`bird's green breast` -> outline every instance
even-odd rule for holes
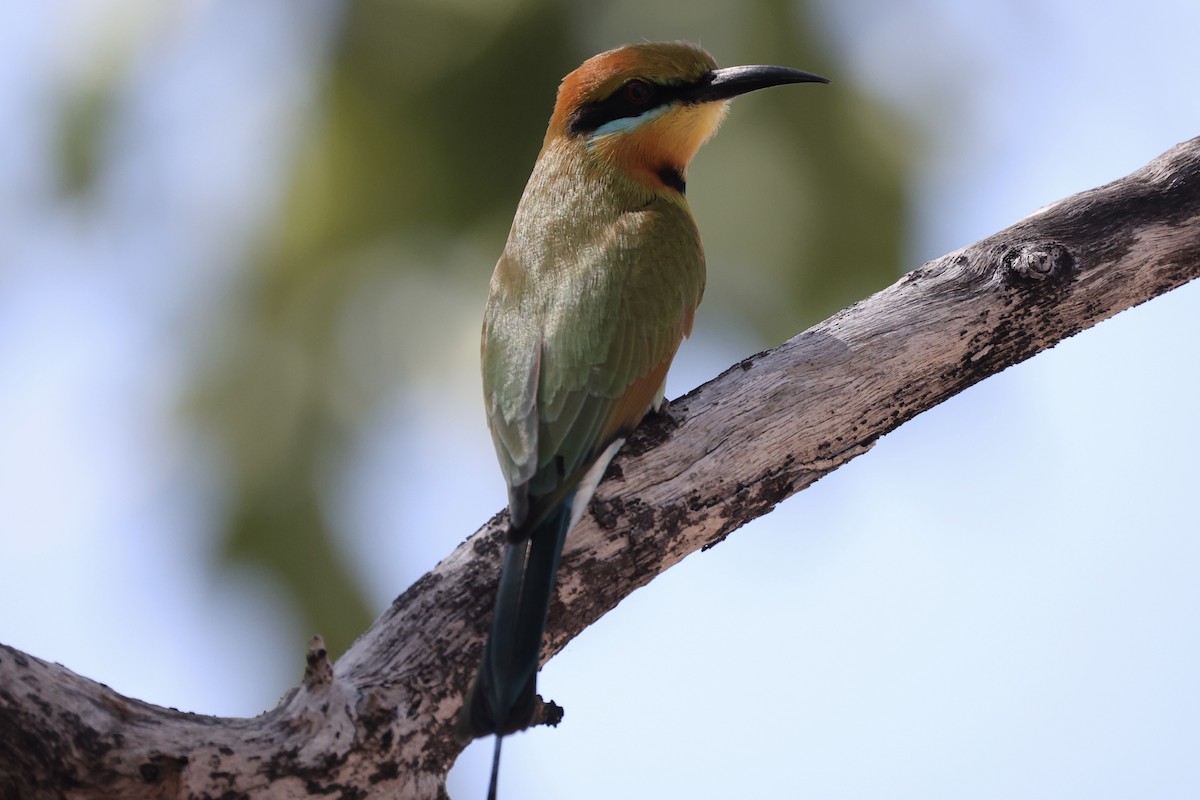
[[[656,192],[632,180],[596,167],[582,149],[565,146],[543,152],[525,190],[503,255],[494,272],[484,320],[483,374],[489,419],[501,464],[510,485],[533,496],[553,495],[603,449],[614,428],[635,426],[654,398],[642,399],[639,379],[670,362],[682,337],[690,332],[692,316],[704,290],[705,270],[699,235],[684,199],[673,192]],[[612,419],[618,411],[636,419]]]

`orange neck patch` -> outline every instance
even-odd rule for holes
[[[700,104],[670,106],[663,112],[625,128],[606,133],[600,131],[587,142],[589,150],[599,153],[640,182],[658,191],[665,187],[681,192],[688,166],[698,150],[716,131],[725,116],[728,106],[726,101]]]

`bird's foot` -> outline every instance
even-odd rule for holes
[[[652,418],[661,421],[658,423],[663,426],[666,431],[674,430],[682,424],[684,418],[681,414],[672,411],[670,402],[664,400],[659,407],[652,410]]]

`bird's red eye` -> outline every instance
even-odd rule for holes
[[[639,79],[635,79],[628,82],[624,88],[625,97],[631,103],[635,105],[643,105],[649,102],[652,96],[652,90],[650,86],[646,81]]]

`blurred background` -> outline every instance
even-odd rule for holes
[[[1200,5],[1162,0],[1104,8],[1077,0],[962,4],[951,0],[661,3],[464,0],[341,3],[324,0],[53,0],[0,7],[0,640],[150,702],[208,714],[257,715],[300,678],[306,638],[317,631],[340,653],[396,596],[506,502],[479,401],[478,332],[486,285],[544,131],[558,79],[589,55],[627,41],[691,38],[725,63],[783,63],[833,77],[831,87],[787,87],[744,97],[690,172],[689,197],[706,241],[710,278],[705,302],[670,379],[671,398],[895,280],[906,269],[1000,229],[1049,202],[1122,176],[1199,131]],[[508,797],[1191,798],[1200,782],[1200,516],[1194,499],[1200,438],[1200,286],[1190,285],[1107,322],[960,395],[882,439],[874,450],[631,597],[546,666],[540,688],[567,708],[565,724],[508,741],[500,790]],[[482,797],[491,743],[472,745],[450,774],[453,797]]]

